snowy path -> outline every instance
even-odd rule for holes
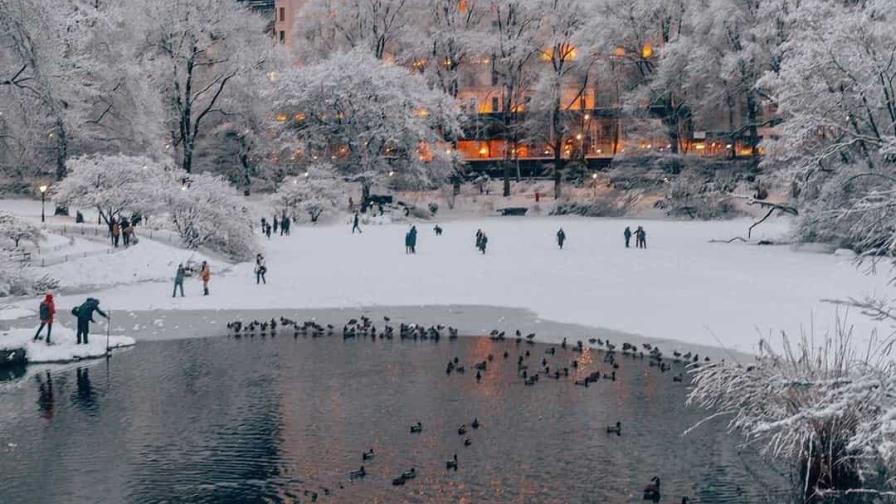
[[[193,310],[445,305],[454,304],[527,308],[546,319],[638,334],[648,337],[753,351],[760,335],[785,330],[794,334],[813,323],[816,335],[828,330],[834,322],[836,309],[820,300],[888,292],[885,276],[867,277],[847,259],[830,255],[793,252],[790,248],[711,244],[707,240],[743,234],[746,222],[683,222],[569,218],[507,218],[445,222],[445,236],[435,237],[428,222],[419,225],[418,255],[405,256],[403,244],[405,225],[367,226],[363,235],[352,236],[348,226],[296,227],[291,237],[264,240],[269,270],[268,285],[256,286],[251,264],[240,264],[222,276],[213,274],[210,297],[201,297],[199,281],[187,281],[187,298],[172,299],[170,282],[152,282],[114,287],[95,293],[112,310]],[[625,225],[646,225],[649,250],[623,249],[621,233]],[[856,315],[850,317],[859,338],[865,338],[874,326],[889,334],[887,326],[875,325]],[[489,250],[483,257],[473,249],[473,234],[480,227],[489,235]],[[557,250],[553,235],[562,224],[569,239],[566,250]],[[759,232],[768,237],[783,234],[784,226],[777,223]],[[61,300],[66,306],[84,298]]]

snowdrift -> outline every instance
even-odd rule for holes
[[[106,354],[106,334],[97,332],[90,335],[90,342],[86,345],[77,345],[75,331],[58,323],[54,323],[51,340],[53,344],[48,346],[44,340],[32,341],[38,327],[11,329],[0,333],[0,350],[7,350],[24,349],[26,363],[47,363],[68,362],[101,357]],[[137,341],[127,336],[109,335],[109,349],[133,346]],[[46,329],[41,333],[45,337]]]

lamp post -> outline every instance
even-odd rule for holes
[[[592,177],[592,182],[593,196],[596,200],[597,194],[596,188],[597,186],[597,174],[593,172]]]
[[[39,190],[41,194],[42,209],[41,214],[41,222],[45,224],[45,197],[48,186],[44,184],[44,185],[39,186]]]

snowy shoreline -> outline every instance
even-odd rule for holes
[[[108,342],[106,334],[91,334],[90,344],[78,345],[75,332],[59,323],[54,323],[51,341],[54,343],[48,346],[44,340],[32,340],[38,327],[22,327],[6,330],[0,332],[0,350],[9,350],[24,349],[24,364],[54,364],[74,362],[105,357],[110,350],[132,346],[136,344],[136,340],[132,337],[116,335],[108,335]],[[46,337],[46,328],[41,334]]]

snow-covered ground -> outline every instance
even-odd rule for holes
[[[29,363],[54,363],[101,357],[107,353],[107,340],[105,334],[91,334],[89,343],[85,345],[77,345],[76,333],[71,329],[56,322],[53,327],[51,340],[53,344],[48,346],[44,340],[33,341],[33,337],[38,327],[16,329],[0,332],[0,348],[9,349],[25,348],[26,358]],[[126,336],[110,335],[108,339],[108,347],[112,349],[131,346],[135,344],[135,339]],[[46,336],[46,328],[41,335]],[[102,327],[100,324],[94,327]]]
[[[221,275],[221,264],[214,265],[209,297],[202,297],[200,281],[187,280],[187,298],[171,298],[174,269],[171,259],[154,261],[162,245],[143,243],[129,252],[98,259],[94,265],[75,261],[69,281],[103,284],[109,275],[118,280],[131,280],[120,272],[123,264],[137,272],[131,283],[92,292],[111,310],[158,310],[273,309],[464,304],[526,308],[546,319],[692,343],[753,352],[760,337],[784,330],[794,335],[811,330],[818,336],[833,327],[837,309],[822,300],[889,293],[886,274],[867,276],[845,256],[794,251],[790,247],[708,243],[712,240],[743,234],[749,221],[707,222],[637,221],[633,219],[529,218],[469,219],[441,222],[446,234],[436,238],[430,223],[419,223],[418,254],[410,257],[404,253],[405,224],[366,226],[362,235],[351,235],[349,226],[294,227],[292,236],[261,241],[268,265],[267,285],[256,285],[252,264],[239,264]],[[622,229],[641,224],[647,229],[649,250],[624,249]],[[889,335],[889,327],[870,322],[854,313],[849,318],[861,340],[875,328]],[[758,238],[785,236],[787,223],[778,221],[759,228]],[[479,227],[489,235],[488,253],[482,256],[474,248],[474,234]],[[566,248],[558,251],[554,236],[561,225],[569,236]],[[56,303],[68,307],[83,300],[84,295],[62,297]],[[16,305],[34,309],[36,300]]]

